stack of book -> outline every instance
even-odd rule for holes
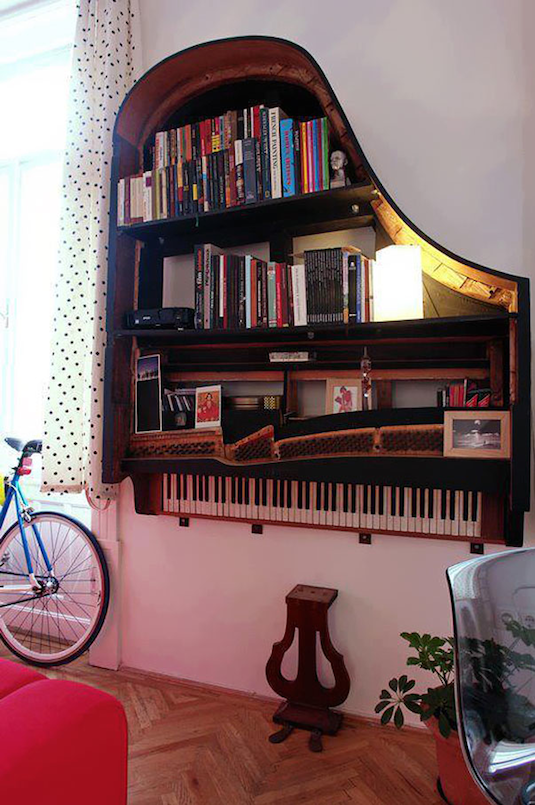
[[[299,122],[290,118],[278,107],[255,106],[244,110],[232,111],[215,118],[156,133],[154,147],[148,151],[146,169],[138,174],[119,180],[117,202],[119,226],[229,208],[239,205],[329,189],[329,138],[327,118]]]
[[[445,385],[437,390],[437,406],[443,408],[489,408],[491,399],[491,390],[488,388],[478,388],[478,384],[474,381],[469,379],[465,379],[462,381],[456,382]]]
[[[202,244],[195,247],[194,259],[195,271],[195,325],[197,329],[238,329],[346,324],[369,321],[373,310],[372,288],[373,262],[359,253],[341,248],[305,251],[303,265],[289,265],[285,263],[267,262],[250,255],[225,254],[213,244]]]

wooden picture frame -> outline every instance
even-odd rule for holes
[[[344,413],[363,410],[362,380],[359,378],[328,378],[326,382],[325,405],[325,414]]]
[[[213,386],[196,387],[195,410],[195,428],[219,428],[221,425],[222,389],[221,385],[211,385]]]
[[[506,411],[490,411],[486,409],[476,409],[468,411],[446,411],[444,418],[444,457],[481,458],[510,458],[510,413]]]

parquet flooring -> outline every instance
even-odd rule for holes
[[[272,722],[273,704],[247,696],[204,689],[191,685],[124,670],[114,672],[91,668],[84,657],[67,667],[48,672],[49,676],[83,682],[108,692],[122,701],[127,713],[130,737],[128,805],[315,805],[442,805],[435,788],[436,770],[433,741],[427,734],[410,731],[398,733],[391,729],[358,723],[354,726],[344,726],[337,736],[324,738],[324,751],[320,754],[309,753],[306,733],[297,731],[283,744],[273,745],[266,740],[275,727]],[[10,656],[2,649],[1,656]]]

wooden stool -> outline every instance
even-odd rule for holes
[[[283,742],[296,727],[312,731],[309,746],[312,751],[322,751],[321,734],[335,735],[341,725],[342,714],[334,712],[329,708],[339,705],[347,698],[350,688],[350,679],[341,653],[337,652],[331,642],[328,630],[327,612],[339,593],[336,589],[298,585],[286,596],[287,610],[286,631],[281,641],[274,644],[266,669],[267,680],[274,691],[287,700],[280,705],[273,718],[274,722],[283,725],[282,729],[271,735],[269,740],[273,743]],[[316,663],[316,632],[319,632],[321,647],[324,654],[331,664],[335,681],[334,687],[326,688],[318,681]],[[299,630],[298,643],[298,667],[296,679],[290,682],[281,673],[283,656],[292,644],[296,628]]]

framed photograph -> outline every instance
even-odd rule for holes
[[[473,411],[451,411],[445,412],[444,428],[444,455],[448,457],[491,458],[510,458],[510,412],[494,411]]]
[[[135,433],[142,433],[162,431],[161,373],[160,368],[160,355],[152,355],[148,356],[138,357],[136,365],[135,400]]]
[[[325,413],[332,414],[345,413],[362,410],[362,381],[359,379],[340,379],[332,378],[326,380],[326,390]]]
[[[213,385],[215,386],[199,387],[196,389],[195,410],[195,428],[213,428],[220,427],[221,423],[221,385]]]

